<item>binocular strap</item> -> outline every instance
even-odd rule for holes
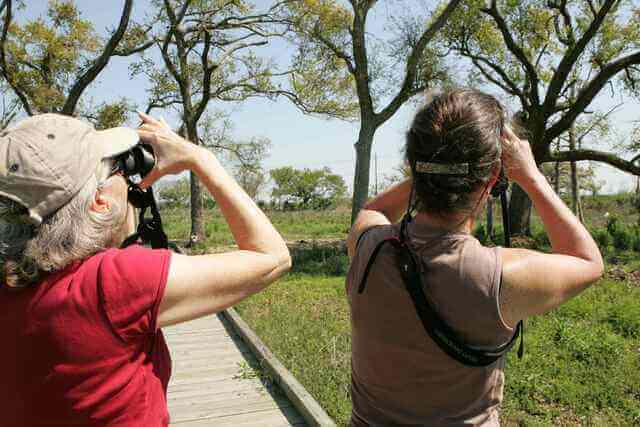
[[[375,247],[369,260],[358,288],[359,295],[364,292],[369,271],[381,248],[388,243],[394,247],[396,252],[396,260],[406,289],[410,296],[418,316],[426,332],[437,345],[448,355],[466,366],[480,367],[487,366],[495,362],[510,350],[520,335],[520,344],[517,357],[522,358],[524,350],[524,330],[522,320],[518,323],[514,334],[508,343],[493,349],[481,349],[465,343],[459,336],[437,313],[427,299],[423,286],[421,273],[419,267],[419,261],[407,244],[397,237],[392,237],[381,241]]]
[[[136,204],[140,209],[139,218],[139,222],[136,233],[131,235],[122,243],[121,248],[125,248],[140,241],[143,244],[150,244],[153,249],[164,249],[168,248],[168,238],[163,228],[161,219],[151,187],[146,190],[140,190],[137,194],[138,199]],[[146,212],[147,208],[151,208],[152,218],[146,218]]]

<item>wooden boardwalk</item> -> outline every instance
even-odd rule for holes
[[[303,426],[307,424],[287,398],[278,388],[261,380],[255,369],[257,365],[255,359],[247,347],[221,316],[215,315],[163,329],[173,360],[173,371],[168,391],[168,404],[171,421],[171,425],[188,427],[205,426]]]

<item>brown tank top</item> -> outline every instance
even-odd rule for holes
[[[499,425],[499,406],[503,398],[504,358],[486,367],[467,367],[444,353],[425,331],[397,269],[391,245],[383,246],[370,270],[364,292],[358,294],[358,286],[373,250],[380,241],[399,232],[398,224],[373,228],[365,233],[360,240],[347,277],[347,291],[351,312],[352,334],[352,425],[473,425],[484,426]],[[408,229],[411,245],[423,262],[425,294],[443,320],[468,343],[480,347],[494,348],[508,342],[514,332],[501,318],[498,299],[502,268],[499,248],[485,248],[469,234],[448,233],[413,222]]]

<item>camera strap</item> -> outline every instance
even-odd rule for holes
[[[163,229],[162,222],[155,198],[151,187],[145,190],[140,189],[137,185],[130,184],[128,196],[132,204],[140,210],[139,215],[139,223],[137,228],[137,232],[128,237],[122,244],[120,248],[125,248],[137,243],[146,244],[150,244],[153,249],[164,249],[168,248],[168,239],[166,234]],[[146,218],[146,212],[148,208],[151,210],[152,218]]]
[[[368,275],[373,264],[382,247],[386,244],[391,244],[394,248],[398,267],[406,289],[411,298],[415,309],[425,331],[438,346],[447,354],[464,365],[476,367],[482,367],[494,363],[511,349],[520,335],[521,340],[518,355],[520,359],[523,354],[523,326],[521,321],[517,324],[515,332],[510,341],[505,344],[493,349],[480,348],[467,344],[438,314],[434,308],[429,302],[424,291],[419,259],[402,238],[393,236],[385,239],[376,245],[369,260],[358,288],[358,294],[364,292]]]

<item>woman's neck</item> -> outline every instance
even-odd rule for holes
[[[427,213],[428,212],[419,212],[412,221],[418,224],[422,224],[432,228],[444,230],[451,232],[464,233],[471,234],[474,226],[474,215],[464,214],[452,214],[446,217],[439,216]]]

